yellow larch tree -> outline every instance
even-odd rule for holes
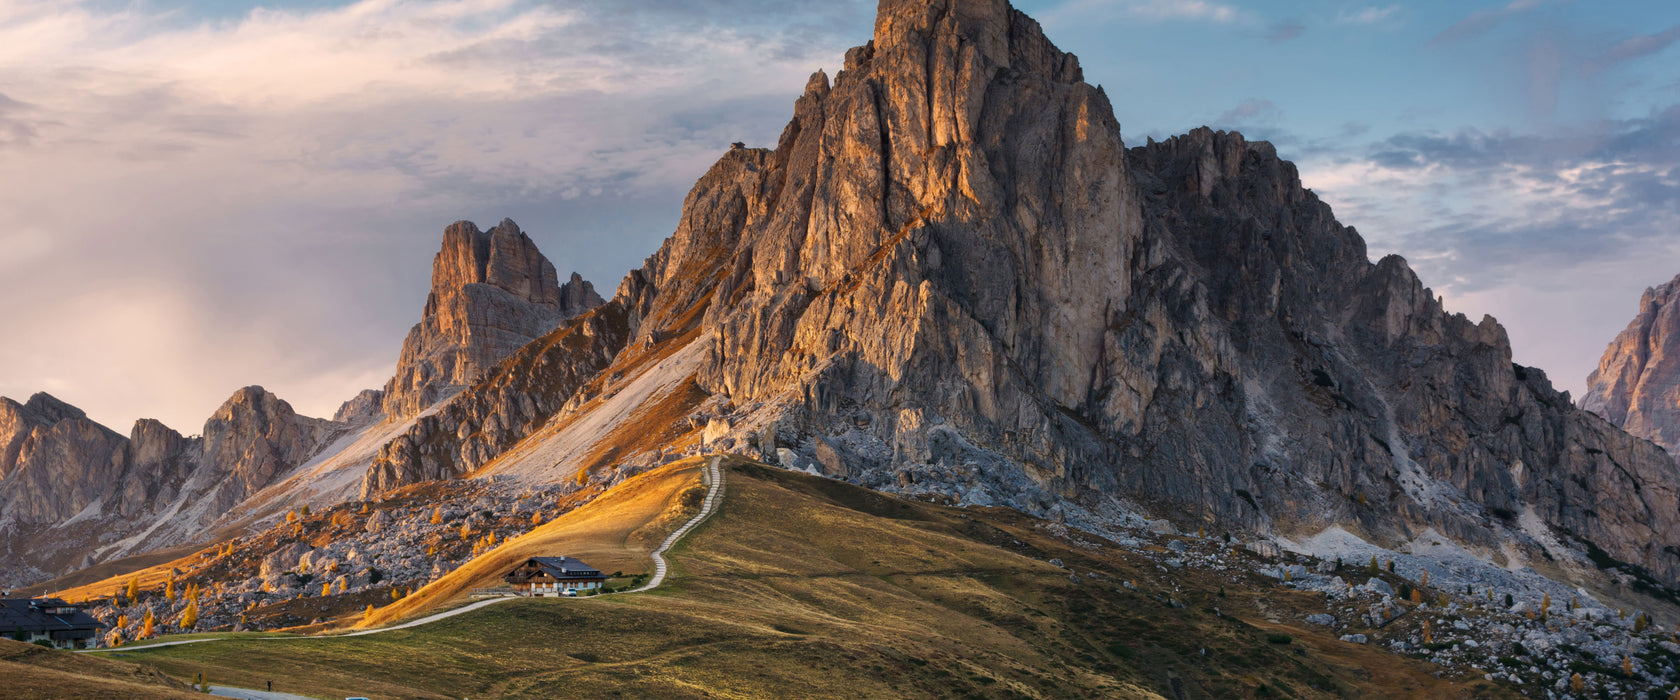
[[[198,608],[196,598],[189,598],[186,608],[181,619],[181,625],[183,629],[191,629],[195,627],[198,620]]]

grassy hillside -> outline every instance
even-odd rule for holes
[[[1427,665],[1291,624],[1303,611],[1322,609],[1307,597],[1239,571],[1212,576],[1171,570],[1111,544],[1068,536],[1045,523],[1005,510],[948,508],[892,498],[832,481],[735,462],[721,509],[673,551],[674,579],[650,594],[507,602],[415,629],[350,639],[246,640],[127,652],[185,678],[201,671],[235,684],[253,686],[273,678],[288,691],[330,696],[411,697],[881,697],[1501,697],[1508,691],[1486,683],[1462,684],[1435,678]],[[623,501],[644,506],[610,532],[637,531],[636,519],[674,501],[694,481],[677,477],[696,463],[623,485],[646,492]],[[564,524],[547,535],[562,543]]]
[[[376,627],[412,618],[465,602],[470,589],[503,585],[502,576],[529,556],[573,556],[607,573],[622,572],[626,575],[651,571],[649,553],[668,535],[696,512],[705,493],[700,478],[706,459],[693,457],[631,478],[598,498],[492,550],[397,602],[377,610],[373,616],[359,622],[358,627]]]
[[[96,700],[157,700],[204,697],[190,692],[186,685],[175,681],[154,668],[45,648],[0,638],[0,697],[17,698],[80,698]]]

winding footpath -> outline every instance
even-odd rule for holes
[[[703,473],[709,482],[707,494],[698,513],[664,540],[651,554],[655,571],[646,584],[636,589],[603,595],[644,592],[660,586],[668,575],[668,563],[663,555],[684,536],[708,518],[715,510],[723,495],[723,471],[720,466],[721,456],[713,456]],[[304,636],[252,637],[246,639],[273,641],[278,640],[302,640],[343,638],[378,634],[416,627],[507,601],[521,599],[517,597],[499,597],[479,601],[393,626],[332,635]],[[80,653],[118,651],[122,652],[226,640],[226,636],[155,643],[147,645],[84,650]]]

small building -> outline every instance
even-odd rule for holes
[[[580,592],[600,588],[608,577],[598,570],[574,558],[559,555],[559,557],[532,557],[503,577],[520,595],[546,597],[576,595]]]
[[[78,607],[56,598],[35,598],[31,599],[0,599],[0,636],[23,642],[45,641],[60,649],[81,649],[95,647],[95,640],[104,625]]]

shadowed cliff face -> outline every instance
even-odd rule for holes
[[[753,437],[760,449],[884,491],[933,494],[1053,516],[1100,518],[1136,505],[1180,523],[1293,534],[1339,523],[1391,544],[1433,528],[1475,545],[1529,540],[1516,524],[1525,512],[1616,557],[1671,576],[1680,572],[1676,465],[1660,450],[1570,406],[1538,370],[1513,366],[1506,333],[1495,321],[1450,314],[1398,256],[1372,264],[1356,231],[1341,225],[1270,146],[1208,129],[1126,150],[1105,92],[1084,82],[1076,59],[1054,48],[1034,21],[1001,2],[882,1],[873,42],[848,52],[843,72],[813,75],[774,151],[738,148],[725,155],[690,191],[678,230],[588,323],[602,332],[563,328],[454,402],[434,425],[414,431],[370,472],[367,495],[416,479],[461,474],[524,437],[599,372],[645,344],[696,332],[708,352],[695,381],[718,398],[697,419]],[[509,385],[543,386],[535,412],[520,407]]]
[[[1630,323],[1607,347],[1598,367],[1588,378],[1587,393],[1580,402],[1582,408],[1600,415],[1633,435],[1651,440],[1671,451],[1680,445],[1680,276],[1666,284],[1646,290],[1640,301],[1638,313]]]

